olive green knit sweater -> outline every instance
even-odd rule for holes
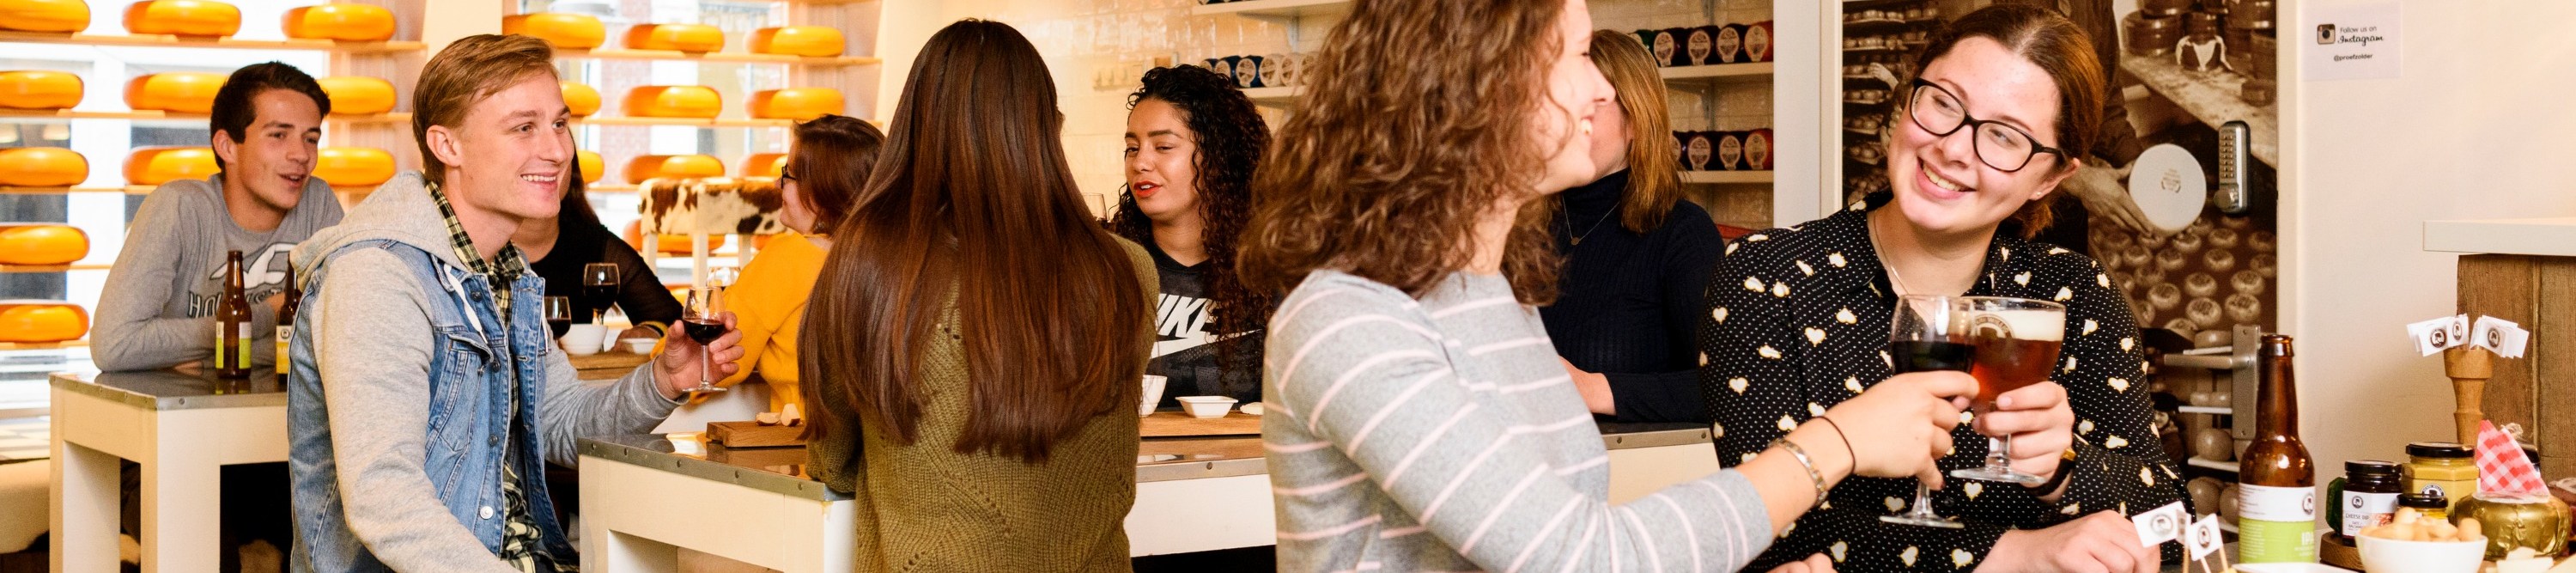
[[[960,454],[952,449],[971,415],[967,361],[960,341],[944,335],[923,357],[925,405],[916,423],[918,441],[907,446],[885,431],[859,423],[859,414],[842,403],[811,404],[815,416],[826,417],[827,433],[809,439],[807,472],[834,490],[853,493],[857,505],[855,562],[861,572],[1076,572],[1129,571],[1128,543],[1122,524],[1135,499],[1135,463],[1139,442],[1138,419],[1119,407],[1054,445],[1047,462],[1036,464],[988,453]],[[1159,284],[1153,262],[1142,248],[1122,240],[1150,309]],[[1136,325],[1137,378],[1153,341],[1150,319]],[[941,333],[955,333],[960,318],[952,297],[939,322]],[[828,385],[838,381],[828,375],[807,375],[807,384]]]

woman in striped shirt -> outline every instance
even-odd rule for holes
[[[1587,56],[1590,20],[1584,0],[1359,0],[1310,67],[1310,88],[1255,177],[1256,210],[1239,269],[1249,285],[1290,291],[1272,320],[1265,358],[1264,433],[1279,524],[1278,562],[1282,571],[1611,570],[1734,571],[1845,475],[1936,477],[1929,460],[1950,449],[1948,435],[1974,382],[1958,372],[1898,376],[1800,426],[1746,464],[1624,504],[1609,504],[1607,454],[1583,402],[1560,366],[1532,305],[1547,302],[1558,261],[1547,243],[1543,198],[1593,178],[1589,117],[1613,95]]]

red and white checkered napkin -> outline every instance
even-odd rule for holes
[[[2512,436],[2489,422],[2482,421],[2478,441],[2475,447],[2475,461],[2480,470],[2479,491],[2484,494],[2513,497],[2547,495],[2545,482],[2540,473]]]

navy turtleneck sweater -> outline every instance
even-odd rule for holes
[[[1546,329],[1561,356],[1580,370],[1606,374],[1617,410],[1613,422],[1708,422],[1712,418],[1701,395],[1695,334],[1706,309],[1705,288],[1725,242],[1708,212],[1686,200],[1675,202],[1660,226],[1642,234],[1621,226],[1620,202],[1627,193],[1629,173],[1624,170],[1559,195],[1563,206],[1552,225],[1558,251],[1567,255],[1555,304],[1539,309]]]

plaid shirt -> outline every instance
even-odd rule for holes
[[[517,449],[518,436],[513,435],[505,458],[502,484],[506,524],[499,557],[513,567],[525,573],[551,572],[572,573],[578,570],[577,563],[564,563],[545,553],[539,528],[533,518],[521,485],[522,477],[514,470],[519,457],[525,453]],[[496,254],[496,262],[482,257],[439,186],[431,183],[427,190],[444,219],[456,256],[467,264],[468,270],[490,278],[498,307],[497,314],[505,317],[511,315],[512,293],[509,285],[528,270],[524,256],[515,246],[506,244]],[[507,416],[514,418],[517,412],[517,388],[512,388],[507,394],[512,397]],[[505,427],[515,434],[517,426],[514,419],[505,419]]]

